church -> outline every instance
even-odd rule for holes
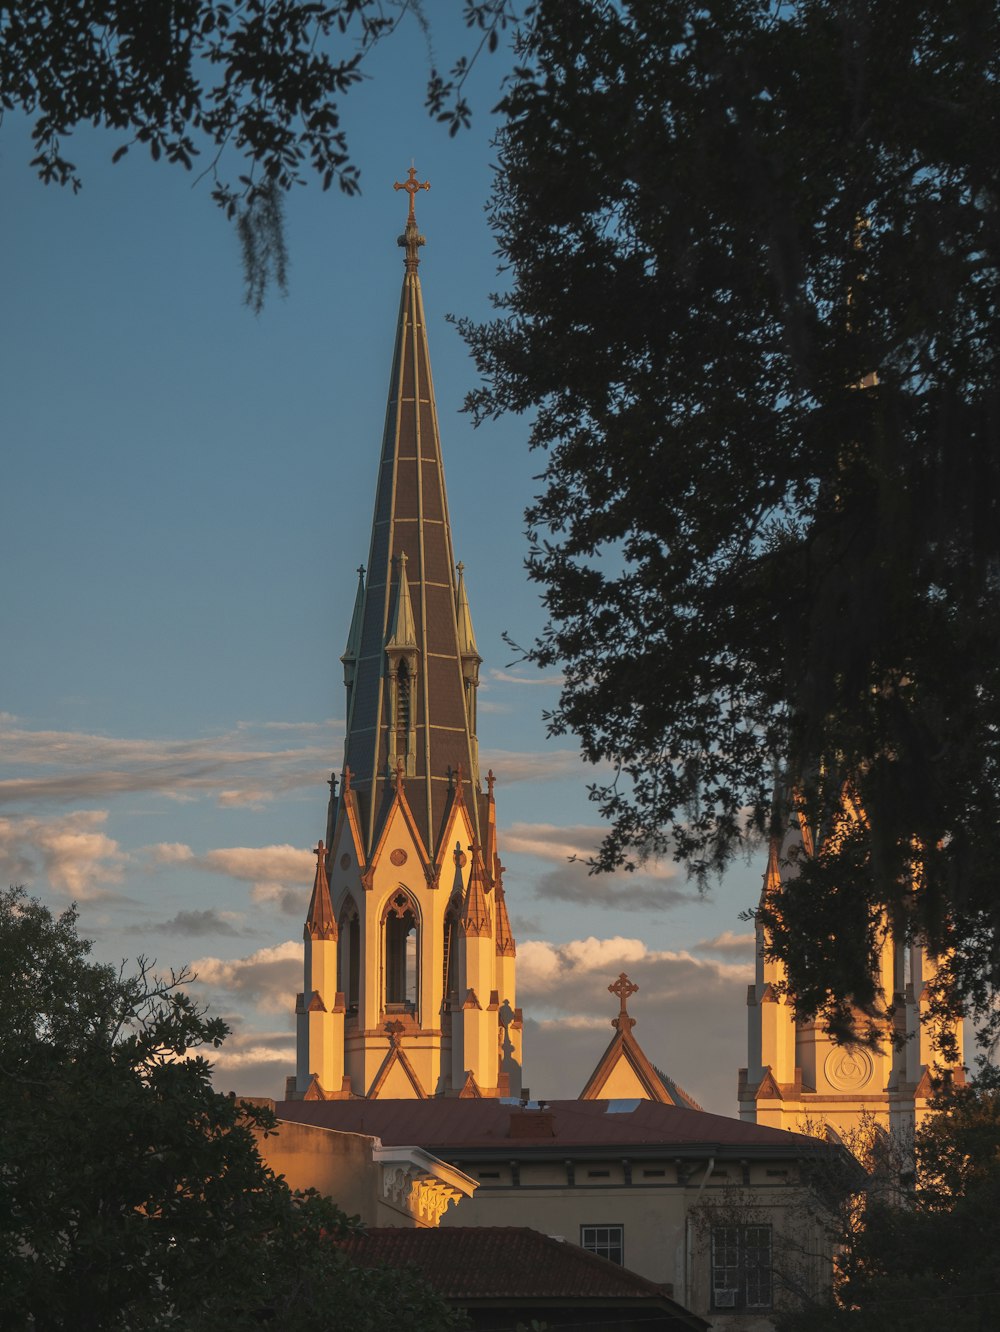
[[[962,1024],[957,1020],[952,1029],[959,1057],[956,1066],[943,1068],[927,1022],[936,963],[918,941],[899,940],[888,927],[884,928],[879,963],[882,1011],[893,1016],[884,1020],[878,1047],[837,1045],[818,1021],[796,1016],[783,965],[767,956],[768,935],[758,916],[756,931],[756,973],[747,995],[748,1065],[738,1072],[739,1114],[748,1122],[801,1131],[827,1132],[850,1144],[866,1125],[893,1132],[905,1143],[927,1113],[936,1078],[946,1075],[957,1083],[964,1082]],[[795,812],[783,838],[771,844],[761,900],[780,906],[782,887],[803,858],[813,855],[819,834],[810,828],[801,812]]]
[[[493,772],[480,772],[476,721],[480,660],[463,569],[453,549],[419,273],[421,247],[414,200],[429,185],[409,169],[408,214],[402,236],[403,275],[367,565],[361,568],[343,661],[347,721],[343,773],[332,780],[325,839],[319,843],[304,932],[304,984],[296,1001],[297,1061],[276,1110],[281,1132],[260,1149],[293,1186],[368,1199],[360,1208],[368,1224],[421,1229],[490,1228],[499,1238],[525,1226],[626,1267],[680,1301],[673,1314],[740,1332],[768,1332],[783,1303],[830,1287],[832,1255],[810,1182],[816,1169],[847,1159],[837,1135],[865,1111],[898,1118],[926,1096],[929,1052],[916,1040],[903,1055],[874,1056],[829,1046],[818,1030],[797,1021],[760,936],[756,980],[749,993],[749,1061],[740,1078],[740,1119],[710,1114],[649,1061],[636,1038],[628,1002],[639,988],[623,973],[607,986],[619,1005],[611,1039],[574,1101],[536,1102],[522,1088],[522,1018],[516,994],[516,949],[506,903]],[[909,986],[906,1019],[919,1034],[918,957],[907,981],[893,953],[886,984]],[[789,848],[773,847],[764,892],[779,892]],[[818,1124],[834,1130],[827,1143],[802,1131]]]
[[[505,902],[492,771],[481,780],[476,729],[480,659],[461,565],[454,558],[419,274],[419,251],[425,242],[416,225],[414,198],[423,185],[412,167],[404,184],[410,207],[403,235],[404,270],[367,568],[362,567],[343,661],[347,724],[343,778],[331,785],[326,841],[317,847],[317,870],[305,928],[304,989],[297,1001],[297,1071],[285,1090],[289,1099],[404,1098],[521,1095],[521,1022],[515,987],[516,948]]]

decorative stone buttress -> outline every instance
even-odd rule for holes
[[[961,1022],[955,1028],[959,1054],[957,1067],[944,1068],[932,1045],[926,1021],[936,964],[918,943],[905,944],[886,929],[879,963],[883,1005],[894,1012],[896,1042],[887,1023],[879,1049],[836,1044],[818,1022],[796,1018],[783,964],[767,957],[767,933],[758,919],[755,983],[748,988],[748,1067],[739,1071],[739,1116],[746,1121],[800,1132],[830,1129],[849,1142],[866,1119],[907,1136],[925,1115],[935,1076],[947,1075],[958,1081],[963,1079]],[[782,841],[771,845],[761,900],[779,904],[783,884],[795,873],[798,860],[813,855],[817,836],[797,811]]]
[[[342,781],[332,780],[326,843],[317,846],[317,870],[305,931],[305,983],[297,1004],[297,1071],[285,1094],[295,1098],[474,1096],[520,1095],[521,1024],[515,991],[515,945],[507,913],[496,831],[493,772],[481,785],[475,722],[480,659],[461,565],[454,562],[418,267],[423,238],[418,232],[413,201],[418,190],[430,188],[411,167],[407,182],[394,186],[409,193],[409,213],[402,237],[405,267],[377,486],[367,575],[362,567],[343,665],[347,699],[347,730]]]

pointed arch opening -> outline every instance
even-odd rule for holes
[[[359,1003],[360,983],[361,948],[360,914],[353,898],[349,896],[345,901],[340,914],[339,925],[338,988],[344,995],[348,1017],[357,1015]]]
[[[416,904],[401,886],[390,898],[384,910],[382,921],[383,1011],[387,1013],[404,1013],[416,1017],[419,992],[419,919]]]
[[[418,676],[416,653],[410,650],[387,649],[388,709],[387,715],[388,765],[391,773],[402,759],[406,776],[412,776],[415,772],[416,742],[417,680]]]

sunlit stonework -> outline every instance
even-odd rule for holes
[[[785,989],[786,975],[782,964],[765,956],[768,937],[758,921],[755,982],[748,990],[748,1067],[739,1071],[740,1118],[761,1124],[793,1130],[830,1131],[849,1142],[865,1120],[907,1136],[926,1113],[936,1076],[962,1077],[962,1028],[956,1023],[958,1065],[946,1069],[932,1043],[927,1019],[936,965],[919,943],[905,944],[886,929],[879,963],[883,1008],[896,1014],[893,1031],[887,1023],[878,1049],[836,1045],[818,1022],[796,1019],[792,999]],[[764,897],[779,902],[783,882],[794,872],[798,857],[812,854],[813,836],[797,815],[781,845],[772,845],[763,890]]]
[[[409,212],[400,244],[406,257],[367,569],[361,568],[343,663],[347,719],[344,765],[339,783],[332,779],[326,842],[318,846],[316,876],[305,931],[305,982],[297,1003],[297,1071],[287,1095],[307,1099],[519,1095],[521,1082],[521,1019],[515,997],[515,948],[504,900],[503,871],[497,846],[493,772],[480,777],[476,723],[479,658],[461,564],[454,559],[418,267],[421,245],[413,206],[417,190],[430,188],[411,171],[402,188],[409,196]]]

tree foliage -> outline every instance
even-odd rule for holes
[[[74,910],[53,918],[46,908],[14,889],[0,896],[0,1081],[4,1114],[0,1128],[0,1325],[9,1330],[172,1329],[194,1332],[276,1326],[295,1332],[355,1328],[375,1332],[393,1324],[436,1331],[458,1325],[436,1296],[408,1274],[354,1270],[335,1241],[358,1225],[316,1194],[295,1194],[261,1162],[253,1132],[276,1127],[271,1112],[213,1091],[206,1052],[218,1047],[228,1031],[220,1020],[206,1017],[180,988],[184,974],[158,980],[145,964],[133,975],[89,960],[90,944],[78,937]]]
[[[280,194],[316,175],[326,190],[335,182],[348,195],[359,191],[359,177],[341,121],[340,102],[363,77],[365,55],[410,13],[430,35],[422,0],[401,0],[387,6],[376,0],[155,0],[86,0],[72,4],[19,0],[0,7],[0,107],[23,110],[30,118],[36,155],[31,163],[43,180],[79,188],[82,183],[67,142],[79,125],[103,126],[117,133],[116,162],[134,146],[191,171],[202,152],[207,154],[204,170],[212,179],[212,196],[230,218],[238,217],[248,270],[249,301],[258,307],[268,280],[284,280]],[[427,109],[454,133],[471,118],[463,87],[471,62],[482,46],[495,50],[499,34],[514,17],[509,0],[463,0],[463,20],[477,41],[474,54],[462,56],[447,75],[428,63]],[[227,149],[243,159],[243,172],[232,181],[223,161]]]
[[[867,1189],[860,1193],[847,1225],[833,1236],[839,1252],[835,1299],[822,1306],[811,1304],[778,1320],[779,1332],[931,1332],[948,1323],[983,1332],[996,1326],[996,1293],[1000,1286],[1000,1082],[994,1069],[983,1069],[972,1087],[944,1087],[935,1100],[934,1111],[918,1129],[912,1149],[899,1154],[886,1139],[884,1160],[871,1163]]]
[[[469,400],[477,420],[508,411],[532,413],[531,444],[547,453],[542,492],[528,513],[531,577],[541,585],[550,621],[526,655],[566,676],[551,732],[575,731],[589,761],[614,765],[615,778],[591,789],[611,827],[596,862],[601,870],[666,852],[704,881],[800,810],[821,852],[799,866],[788,907],[795,926],[770,921],[800,1007],[840,1026],[853,1009],[878,1010],[875,965],[884,924],[948,957],[939,1003],[954,1008],[965,993],[985,1012],[1000,980],[1000,896],[997,892],[1000,704],[1000,181],[994,143],[1000,112],[1000,17],[995,0],[788,0],[725,0],[694,7],[682,0],[541,0],[505,98],[492,226],[511,280],[491,324],[463,327],[485,381]],[[862,816],[844,819],[845,790]]]

